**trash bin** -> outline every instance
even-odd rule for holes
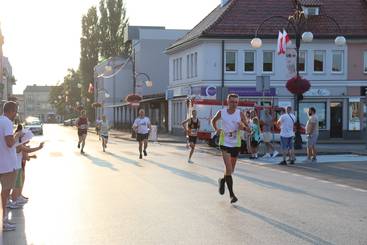
[[[157,125],[151,125],[151,130],[149,136],[149,140],[155,142],[157,142],[158,138],[157,131]]]

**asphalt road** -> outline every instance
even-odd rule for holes
[[[273,165],[261,165],[244,160],[239,161],[234,178],[234,189],[239,201],[234,205],[230,204],[227,190],[224,196],[220,196],[217,189],[217,179],[223,175],[223,164],[220,156],[202,151],[194,155],[194,164],[187,164],[187,150],[183,144],[150,144],[147,158],[139,161],[136,142],[112,139],[108,147],[108,152],[104,153],[96,136],[91,134],[87,137],[86,155],[81,155],[76,146],[76,131],[70,127],[54,125],[45,125],[45,137],[35,137],[33,144],[45,140],[45,148],[37,154],[38,158],[27,163],[25,193],[30,199],[23,209],[11,211],[9,215],[17,224],[17,231],[4,233],[4,244],[22,245],[27,244],[41,245],[58,244],[63,245],[106,244],[110,245],[133,244],[311,244],[329,245],[334,244],[367,244],[367,191],[362,184],[356,185],[347,180],[341,184],[333,179],[325,180],[319,172],[330,171],[330,165],[326,164],[313,171],[300,166],[292,167],[281,167]],[[350,174],[366,181],[366,162],[355,165],[359,172]],[[349,167],[348,163],[336,165],[340,171]]]

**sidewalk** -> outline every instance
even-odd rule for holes
[[[367,150],[366,145],[363,141],[359,140],[320,140],[317,146],[319,155],[320,154],[326,155],[331,154],[350,154],[367,155]],[[178,136],[165,133],[166,134],[158,134],[158,142],[163,143],[186,143],[186,139],[182,136]],[[137,141],[131,137],[131,132],[126,132],[112,129],[110,132],[111,137],[114,137],[120,139],[132,141]],[[304,143],[303,149],[299,150],[295,150],[297,155],[301,155],[306,154],[306,146]],[[204,142],[198,145],[207,150],[214,148],[208,146]],[[279,143],[277,143],[276,148],[279,152],[280,148]],[[90,132],[95,133],[94,129],[89,129]],[[264,152],[261,145],[259,151]]]

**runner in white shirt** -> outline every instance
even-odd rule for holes
[[[21,131],[13,134],[13,122],[11,122],[15,119],[17,112],[17,103],[9,101],[5,103],[3,110],[4,114],[0,118],[0,181],[2,189],[1,190],[1,195],[3,214],[3,231],[10,231],[16,229],[15,225],[10,222],[7,218],[7,214],[6,205],[9,197],[10,191],[14,186],[15,183],[16,173],[17,158],[15,145],[21,135]]]
[[[292,108],[289,106],[286,110],[283,108],[281,112],[282,113],[277,123],[278,127],[281,129],[280,134],[281,146],[283,154],[283,158],[282,162],[279,163],[279,165],[285,165],[287,164],[286,160],[286,156],[288,152],[290,159],[290,164],[294,164],[295,163],[295,159],[293,143],[294,131],[294,124],[296,120],[296,118],[292,112]]]
[[[241,144],[241,134],[240,130],[247,130],[247,125],[246,120],[244,115],[237,107],[239,102],[239,98],[237,94],[229,94],[227,98],[228,108],[223,109],[218,111],[212,120],[212,126],[220,137],[219,142],[220,147],[222,151],[223,158],[225,166],[225,170],[224,177],[218,180],[219,186],[219,192],[222,196],[225,191],[225,184],[226,182],[230,195],[231,203],[235,203],[238,200],[233,191],[233,182],[232,175],[234,171],[240,148]],[[218,128],[217,122],[221,119],[222,125],[222,129]]]
[[[142,152],[143,142],[144,144],[144,151],[143,149],[144,156],[148,156],[146,151],[148,144],[148,140],[149,132],[151,129],[151,123],[149,118],[145,116],[145,112],[144,109],[140,109],[139,112],[139,117],[135,119],[133,126],[133,130],[137,133],[137,140],[139,143],[139,154],[140,152],[139,158],[142,159]]]
[[[107,120],[105,115],[102,116],[102,121],[100,121],[100,136],[102,139],[102,144],[103,150],[105,153],[105,148],[107,148],[108,139],[109,129],[109,124]]]

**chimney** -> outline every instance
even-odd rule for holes
[[[230,0],[221,0],[221,7],[225,6]],[[367,1],[367,0],[366,0],[366,1]]]

